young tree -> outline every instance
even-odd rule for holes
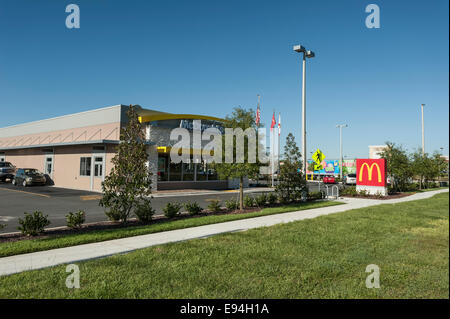
[[[419,149],[411,155],[412,168],[414,175],[419,181],[419,189],[426,188],[429,181],[433,181],[434,182],[440,177],[444,174],[446,167],[447,163],[441,156],[438,152],[434,152],[432,156],[427,153],[423,154],[421,149]]]
[[[139,209],[147,209],[151,211],[150,195],[151,193],[151,173],[146,164],[148,158],[146,147],[144,131],[134,107],[130,105],[129,109],[127,113],[128,119],[128,123],[126,127],[121,130],[120,142],[117,148],[117,153],[112,160],[113,166],[111,173],[107,176],[102,184],[103,197],[100,202],[101,206],[109,208],[106,214],[112,220],[126,222],[132,212]]]
[[[386,159],[386,170],[387,174],[391,179],[392,187],[394,191],[403,191],[407,188],[413,175],[411,164],[410,160],[407,153],[401,146],[397,146],[393,143],[389,142],[386,142],[387,147],[380,155],[381,157]]]
[[[418,150],[411,154],[411,167],[414,178],[418,180],[419,182],[419,189],[425,188],[424,187],[424,183],[425,177],[427,174],[428,167],[426,166],[430,165],[430,160],[428,156],[428,154],[423,154],[421,149],[418,149]]]
[[[428,182],[433,181],[431,182],[435,182],[444,174],[447,164],[446,162],[436,150],[431,156],[427,156],[427,164],[425,174],[424,176],[425,180],[425,186],[427,187]]]
[[[233,137],[233,163],[225,163],[225,136],[223,136],[222,149],[223,147],[223,157],[221,163],[214,163],[214,166],[218,174],[221,178],[239,178],[239,200],[240,210],[243,210],[244,206],[243,201],[244,178],[258,175],[260,165],[257,158],[255,163],[250,163],[248,156],[248,137],[244,135],[244,163],[236,163],[236,137]],[[224,128],[241,129],[244,131],[249,128],[253,128],[256,132],[254,113],[252,109],[247,110],[241,107],[237,107],[233,109],[232,114],[227,116],[224,123]]]
[[[292,133],[289,133],[286,139],[286,144],[284,148],[284,162],[280,169],[279,183],[276,187],[276,191],[285,203],[286,202],[293,201],[301,198],[307,194],[307,187],[305,177],[302,173],[302,166],[301,154]]]

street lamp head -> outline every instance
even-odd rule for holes
[[[306,53],[306,57],[311,58],[315,57],[315,53],[313,51],[307,50]]]
[[[304,47],[300,45],[295,45],[293,48],[293,50],[300,53],[300,52],[304,52],[306,51]]]

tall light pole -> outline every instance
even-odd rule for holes
[[[296,45],[292,48],[295,52],[302,53],[302,147],[303,169],[303,173],[306,178],[306,162],[307,157],[306,144],[306,58],[313,58],[315,55],[313,51],[307,50],[301,45]]]
[[[421,108],[422,122],[422,153],[424,156],[425,152],[425,143],[424,126],[424,108],[425,104],[421,104]]]
[[[348,127],[348,125],[346,124],[339,124],[335,126],[338,128],[339,128],[340,132],[340,179],[342,183],[343,181],[343,151],[342,134],[342,128]]]

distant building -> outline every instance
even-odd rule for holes
[[[377,159],[381,158],[380,154],[388,147],[385,145],[372,145],[370,146],[369,147],[369,159]]]

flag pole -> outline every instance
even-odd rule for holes
[[[260,118],[260,94],[257,94],[257,115],[256,113],[257,121],[257,128],[256,132],[257,146],[258,152],[260,147],[259,142],[259,136]],[[259,180],[260,176],[259,175],[259,170],[256,175],[257,181],[257,186],[259,186]]]
[[[278,170],[280,174],[280,163],[281,147],[280,143],[281,135],[281,112],[279,112],[278,127]],[[278,181],[279,179],[279,173],[278,175]]]
[[[272,187],[274,187],[274,156],[275,140],[273,126],[271,130],[272,140],[272,148],[271,157],[272,159],[271,163],[272,183]],[[275,116],[275,109],[273,112],[273,119]],[[272,127],[272,124],[271,125]]]

